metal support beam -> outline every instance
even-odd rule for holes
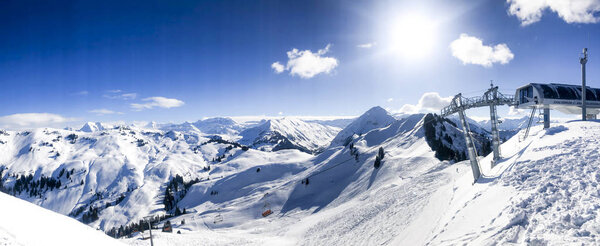
[[[516,105],[517,103],[512,95],[504,95],[498,91],[498,87],[492,84],[490,89],[481,97],[464,98],[460,93],[454,97],[450,105],[442,109],[440,114],[443,118],[458,112],[463,130],[473,173],[475,181],[481,176],[476,150],[469,126],[466,120],[466,117],[464,111],[471,108],[484,107],[490,107],[490,112],[492,128],[492,137],[494,157],[494,162],[500,159],[500,144],[498,128],[498,122],[496,106],[499,105]]]
[[[583,48],[583,56],[580,60],[581,67],[582,73],[582,120],[586,122],[587,117],[586,106],[587,108],[586,101],[586,68],[585,68],[587,61],[587,48]]]
[[[500,151],[500,144],[498,126],[497,114],[496,105],[500,103],[500,99],[498,91],[498,86],[494,87],[492,83],[490,84],[491,88],[483,94],[485,99],[489,104],[490,110],[490,118],[492,138],[493,160],[492,165],[495,165],[496,161],[501,160]]]
[[[490,108],[491,130],[492,134],[492,138],[493,158],[493,164],[495,164],[500,158],[501,160],[500,153],[500,143],[498,127],[497,128],[498,122],[497,118],[496,105],[491,103]]]
[[[528,136],[530,129],[533,123],[533,121],[535,117],[535,113],[537,109],[538,108],[533,107],[531,113],[525,133],[522,141],[526,140]],[[519,140],[521,141],[520,138]]]
[[[481,174],[477,158],[476,148],[475,147],[470,132],[470,128],[466,119],[462,102],[462,97],[460,93],[456,95],[452,101],[452,105],[458,108],[459,116],[464,135],[468,153],[475,183],[477,181]]]
[[[152,231],[151,233],[152,229],[151,221],[153,217],[151,216],[145,216],[144,218],[148,224],[149,228],[150,241],[151,245],[152,246],[153,246],[153,242]]]
[[[544,128],[544,129],[548,129],[550,126],[550,108],[546,107],[544,107],[543,112]]]

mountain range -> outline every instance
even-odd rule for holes
[[[0,190],[29,202],[78,220],[113,237],[140,237],[144,216],[154,216],[156,225],[161,226],[167,220],[178,221],[176,228],[189,235],[178,238],[164,234],[165,242],[205,240],[208,235],[224,236],[223,245],[235,242],[254,244],[284,240],[306,244],[327,244],[331,245],[404,243],[402,235],[418,224],[420,211],[430,211],[427,199],[448,199],[437,194],[438,190],[444,188],[447,182],[467,179],[469,170],[463,160],[467,159],[464,135],[455,117],[443,118],[433,114],[416,114],[396,118],[382,108],[374,107],[350,122],[338,121],[335,125],[290,118],[270,119],[248,124],[225,118],[216,118],[181,124],[114,125],[102,123],[87,123],[79,130],[42,128],[30,131],[0,131],[0,138],[0,179]],[[483,157],[490,153],[490,133],[485,127],[486,122],[469,121],[478,154]],[[521,128],[523,120],[504,123],[502,130],[510,130],[510,125]],[[420,235],[416,238],[437,242],[435,237]],[[251,228],[264,228],[253,230],[261,237],[248,237]],[[393,231],[382,228],[379,224],[398,229]],[[122,241],[137,245],[135,239]],[[276,218],[278,222],[271,225],[265,224]],[[221,234],[233,230],[239,234]],[[357,235],[371,235],[361,239]],[[509,136],[505,141],[516,141]]]

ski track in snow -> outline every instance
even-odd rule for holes
[[[435,235],[427,243],[431,245],[482,244],[496,244],[583,245],[595,245],[599,244],[600,222],[598,211],[600,204],[600,193],[598,185],[600,181],[600,156],[596,140],[600,135],[600,124],[593,122],[573,122],[543,130],[539,127],[534,128],[531,138],[520,143],[517,136],[504,144],[506,158],[492,169],[483,169],[493,176],[484,178],[470,188],[463,186],[456,187],[461,194],[456,201],[452,202],[442,219],[444,225],[433,233]],[[480,161],[482,165],[489,165],[489,156]]]
[[[358,199],[362,201],[359,205],[338,212],[337,215],[310,228],[306,233],[309,237],[300,244],[305,245],[378,245],[387,244],[397,236],[398,232],[407,227],[417,213],[426,205],[431,194],[443,183],[448,181],[447,174],[435,173],[418,177],[401,186],[394,185],[382,188],[368,196],[364,195]],[[369,199],[376,196],[378,199]]]
[[[558,239],[568,236],[572,239],[565,240],[564,243],[572,243],[579,242],[587,244],[599,244],[598,237],[600,233],[600,218],[598,218],[598,210],[600,206],[600,191],[598,185],[600,181],[600,160],[595,139],[600,136],[597,131],[590,131],[586,137],[574,137],[556,145],[544,146],[531,148],[531,156],[539,156],[544,158],[518,162],[500,178],[499,184],[515,187],[518,191],[528,192],[530,195],[524,199],[511,204],[504,212],[513,218],[512,222],[500,233],[493,238],[496,240],[517,241],[515,234],[525,233],[525,242],[552,240],[556,244]],[[552,128],[547,131],[553,135],[555,131],[560,129]]]

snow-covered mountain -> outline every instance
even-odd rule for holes
[[[417,124],[420,120],[424,129],[419,137],[424,137],[432,150],[436,151],[436,156],[441,160],[465,160],[467,155],[462,130],[457,123],[458,119],[448,120],[433,114],[423,114],[403,115],[403,117],[394,117],[381,107],[374,107],[363,114],[341,131],[331,143],[331,147],[340,146],[346,146],[351,142],[365,134],[376,129],[392,129],[402,126],[400,131],[416,130]],[[476,146],[479,154],[485,155],[490,152],[489,133],[475,124],[471,124],[471,130],[474,134]],[[387,135],[386,139],[393,136]]]
[[[395,121],[395,118],[389,114],[386,110],[378,106],[370,109],[362,115],[356,119],[337,134],[331,143],[331,147],[345,145],[349,142],[354,138],[374,129],[385,127]]]
[[[404,212],[426,204],[427,200],[422,198],[435,191],[437,186],[428,187],[421,185],[409,187],[407,183],[413,180],[431,180],[422,176],[448,166],[450,162],[440,162],[439,158],[451,158],[437,153],[441,150],[434,151],[430,145],[443,146],[451,152],[456,151],[456,157],[464,156],[464,138],[453,122],[428,114],[411,115],[400,120],[392,119],[384,124],[387,113],[376,108],[365,113],[348,126],[346,131],[355,130],[363,134],[353,132],[346,145],[333,145],[307,161],[265,164],[242,170],[218,180],[213,180],[192,185],[186,196],[178,205],[201,213],[178,216],[175,221],[186,220],[186,225],[177,224],[175,228],[184,232],[184,239],[166,234],[160,234],[162,242],[206,240],[215,231],[224,232],[218,234],[223,243],[263,244],[277,242],[276,244],[347,245],[379,244],[388,242],[398,236],[398,232],[384,228],[404,228],[403,222],[410,219],[410,213]],[[373,167],[381,148],[384,154],[379,168]],[[262,214],[267,211],[275,213],[264,218]],[[134,244],[135,239],[126,241]],[[373,127],[375,121],[379,127]],[[235,159],[226,163],[232,164]]]
[[[40,129],[30,132],[2,132],[0,139],[0,150],[7,154],[0,157],[2,183],[8,193],[63,214],[71,216],[91,225],[107,231],[114,227],[130,224],[149,214],[161,215],[173,213],[179,201],[184,198],[185,193],[179,193],[181,197],[168,202],[174,206],[164,205],[165,184],[169,183],[178,175],[184,178],[183,182],[213,184],[207,179],[235,174],[249,167],[264,165],[271,162],[288,163],[292,160],[305,160],[311,156],[295,151],[279,152],[284,149],[294,149],[309,153],[315,153],[323,150],[341,130],[315,123],[309,123],[296,119],[284,118],[266,121],[241,133],[240,143],[260,149],[248,149],[238,143],[213,136],[206,136],[191,123],[181,124],[168,131],[122,126],[109,128],[101,124],[87,124],[88,128],[95,125],[104,127],[89,132],[64,130]],[[428,116],[416,115],[400,120],[392,119],[382,108],[373,108],[358,118],[344,130],[353,136],[350,141],[367,140],[370,145],[387,140],[402,132],[414,131],[412,138],[432,137],[426,140],[435,150],[439,158],[458,160],[465,157],[464,150],[459,147],[462,140],[460,133],[448,122],[429,122],[415,130],[419,122],[423,121]],[[306,163],[293,169],[292,173],[307,169]],[[277,173],[270,177],[274,179],[285,173]],[[434,134],[426,133],[433,128]]]
[[[306,120],[306,122],[312,123],[316,123],[324,125],[338,128],[343,129],[355,120],[355,118],[342,118],[342,119],[322,120]]]
[[[30,203],[0,192],[0,245],[71,245],[75,246],[84,245],[125,245],[120,242],[106,235],[102,232],[94,229],[66,216],[58,214]]]
[[[537,126],[532,129],[531,137],[524,142],[515,137],[502,145],[503,155],[509,157],[491,165],[491,154],[479,160],[484,177],[474,184],[468,161],[453,164],[445,161],[440,162],[428,144],[425,136],[428,131],[422,124],[431,121],[437,132],[448,134],[449,121],[425,115],[412,117],[414,121],[396,121],[385,127],[373,129],[355,138],[346,146],[332,146],[312,159],[312,164],[274,164],[251,168],[215,182],[193,185],[188,196],[180,203],[203,213],[182,215],[175,221],[186,220],[186,225],[177,224],[175,229],[184,232],[181,236],[159,234],[161,242],[209,242],[217,244],[241,243],[245,244],[358,245],[450,245],[473,244],[477,245],[498,244],[597,244],[598,225],[596,204],[600,203],[595,187],[600,165],[596,146],[588,144],[600,136],[600,124],[593,122],[571,122],[545,130]],[[380,148],[385,150],[378,169],[374,167]],[[264,217],[260,214],[268,210],[276,214]],[[125,242],[136,244],[135,238]]]
[[[193,123],[187,122],[175,124],[171,123],[163,124],[158,124],[154,123],[154,127],[147,127],[153,129],[159,129],[165,131],[194,132],[197,133],[202,133],[206,135],[218,135],[231,136],[236,135],[242,130],[246,128],[245,124],[240,124],[233,120],[229,118],[221,117],[217,117],[213,118],[208,118],[203,120],[199,120]]]
[[[127,244],[140,245],[149,243],[140,239],[140,219],[147,214],[164,218],[155,224],[160,227],[169,219],[178,235],[153,231],[157,244],[192,245],[196,244],[305,245],[382,245],[529,244],[596,244],[599,231],[595,204],[600,204],[595,190],[600,164],[595,141],[600,135],[598,122],[576,122],[556,124],[546,130],[534,126],[528,139],[510,138],[501,147],[503,158],[492,166],[489,151],[489,131],[471,124],[475,138],[483,177],[474,183],[466,156],[464,138],[460,127],[455,121],[432,114],[417,114],[395,119],[378,106],[366,112],[344,128],[328,135],[330,140],[323,139],[323,125],[288,119],[265,121],[232,137],[241,138],[239,143],[200,131],[155,130],[120,126],[92,132],[46,129],[24,132],[0,131],[1,170],[0,189],[28,201],[88,223],[115,236],[131,235],[132,239],[122,239]],[[295,148],[271,150],[287,141],[297,146],[322,146],[318,153],[308,154]]]
[[[191,133],[189,132],[198,133],[202,132],[192,123],[188,122],[187,122],[183,122],[185,123],[177,124],[167,124],[159,127],[161,128],[158,128],[164,131],[173,131],[184,132]]]
[[[105,129],[105,127],[102,123],[98,122],[87,122],[81,127],[80,131],[87,132],[95,132],[100,131]]]
[[[425,137],[429,145],[436,153],[436,157],[441,160],[452,160],[457,161],[466,160],[468,157],[464,136],[460,122],[457,123],[458,120],[453,120],[441,117],[434,114],[427,114],[424,118]],[[482,155],[484,156],[491,152],[491,134],[477,125],[469,123],[475,145],[478,155]]]
[[[208,134],[234,135],[238,133],[246,127],[229,118],[221,117],[216,117],[197,121],[193,123],[201,132]]]
[[[502,118],[499,123],[498,126],[498,130],[511,131],[517,131],[521,129],[526,128],[529,120],[529,116],[525,116],[521,118]],[[476,121],[480,126],[488,131],[491,131],[491,124],[489,119],[485,120]],[[534,123],[537,124],[537,120],[535,120]]]
[[[283,149],[297,149],[307,153],[313,153],[320,152],[323,148],[329,144],[335,135],[341,129],[314,123],[310,123],[294,118],[283,118],[281,119],[275,119],[267,120],[256,126],[245,130],[240,133],[241,138],[238,143],[261,149],[271,151],[275,151]]]
[[[70,216],[105,230],[137,220],[153,211],[161,211],[161,187],[172,178],[178,174],[190,179],[201,178],[206,179],[209,175],[204,169],[210,165],[203,156],[195,153],[196,146],[209,139],[198,137],[174,137],[159,131],[150,131],[125,127],[116,128],[94,132],[42,129],[29,132],[5,132],[0,135],[0,150],[3,154],[0,158],[0,168],[3,172],[1,181],[7,192],[28,201],[62,214]]]

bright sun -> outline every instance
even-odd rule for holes
[[[397,53],[406,58],[421,58],[429,54],[432,50],[435,38],[435,24],[429,19],[423,16],[415,14],[410,14],[408,15],[403,15],[395,21],[391,23],[391,40],[390,47],[393,52]]]

